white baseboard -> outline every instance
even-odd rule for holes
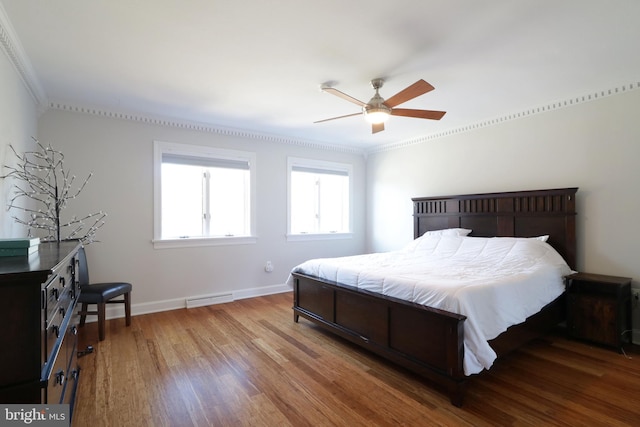
[[[257,288],[246,289],[233,292],[234,300],[243,299],[274,294],[282,293],[292,291],[291,287],[285,284],[280,284]]]
[[[186,298],[180,298],[135,304],[131,306],[132,316],[185,308],[192,308],[216,304],[232,302],[236,300],[268,295],[287,292],[293,290],[288,285],[283,284],[261,287],[244,289],[225,293],[193,296]],[[108,305],[106,311],[106,319],[120,318],[124,318],[124,307],[120,304],[116,305]],[[87,318],[87,322],[97,321],[97,317],[89,315]]]

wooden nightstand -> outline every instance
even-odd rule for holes
[[[575,338],[584,339],[589,341],[614,347],[621,350],[623,343],[629,342],[631,323],[631,278],[584,273],[576,273],[565,277],[565,281],[567,289],[567,327],[569,335]]]

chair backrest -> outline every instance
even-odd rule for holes
[[[78,272],[77,270],[78,277],[78,281],[80,286],[89,285],[89,278],[88,265],[85,252],[84,247],[81,247],[78,252]]]

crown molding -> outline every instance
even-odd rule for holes
[[[602,98],[616,95],[640,89],[640,81],[630,83],[576,97],[554,102],[515,113],[510,114],[491,119],[484,120],[467,125],[407,140],[386,144],[367,151],[367,155],[402,148],[409,146],[423,143],[448,136],[475,130],[499,124],[504,122],[523,118],[597,100]]]
[[[576,97],[554,102],[522,111],[494,118],[480,121],[466,125],[406,140],[391,143],[368,149],[357,148],[308,140],[298,139],[234,128],[229,128],[203,123],[164,118],[136,113],[130,113],[111,111],[105,109],[72,105],[68,103],[57,101],[50,101],[46,107],[53,109],[98,116],[182,129],[257,140],[275,143],[280,143],[360,155],[366,159],[371,154],[403,148],[408,146],[420,144],[440,138],[500,124],[508,121],[515,120],[608,97],[640,89],[640,81],[626,84]]]
[[[301,139],[290,138],[272,134],[258,132],[242,129],[218,126],[210,124],[162,117],[137,113],[128,113],[120,111],[111,111],[103,108],[79,106],[60,101],[50,101],[47,108],[76,113],[87,114],[96,116],[130,121],[153,125],[177,128],[186,130],[210,133],[234,137],[245,138],[274,143],[279,143],[340,152],[359,155],[364,155],[364,150],[358,148]]]
[[[30,95],[41,110],[47,103],[47,98],[45,93],[22,46],[1,2],[0,4],[0,44],[3,50],[21,78]]]

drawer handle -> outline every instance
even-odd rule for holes
[[[55,375],[55,384],[63,385],[65,380],[64,370],[59,370]]]
[[[89,345],[88,345],[85,350],[79,351],[77,353],[77,358],[79,358],[89,354],[93,353],[94,349],[93,346]]]
[[[76,325],[74,325],[71,327],[71,331],[73,335],[77,335],[78,333],[78,329]]]
[[[51,291],[51,295],[55,298],[56,302],[59,298],[59,292],[58,288],[54,288]]]
[[[64,288],[66,284],[66,281],[64,277],[60,277],[59,281],[62,287]]]
[[[55,333],[56,337],[59,337],[60,329],[58,325],[52,325],[51,327],[51,331]]]
[[[59,310],[59,311],[63,318],[65,317],[65,308],[63,307],[62,306]]]

